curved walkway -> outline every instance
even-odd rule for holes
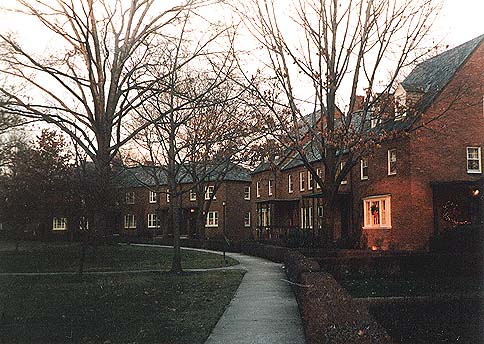
[[[228,343],[235,344],[267,344],[271,343],[278,344],[305,344],[303,328],[296,300],[290,285],[286,281],[286,276],[281,264],[277,264],[260,258],[232,253],[228,253],[229,256],[239,261],[242,267],[247,271],[233,299],[218,322],[205,344],[224,344]]]

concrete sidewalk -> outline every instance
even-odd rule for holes
[[[240,254],[228,253],[227,255],[239,261],[242,266],[237,266],[247,271],[233,299],[218,322],[205,344],[256,344],[260,343],[289,344],[305,344],[303,328],[296,300],[290,285],[286,280],[287,278],[281,264],[277,264],[263,259]]]

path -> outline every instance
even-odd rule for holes
[[[296,300],[290,285],[285,281],[287,278],[281,265],[259,258],[240,254],[228,253],[229,256],[239,261],[242,267],[247,271],[234,297],[209,337],[205,344],[267,344],[271,343],[278,344],[305,344],[302,322]]]

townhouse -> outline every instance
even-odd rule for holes
[[[203,194],[197,193],[197,186],[188,175],[179,180],[179,187],[177,191],[181,193],[181,237],[219,239],[225,237],[230,240],[242,240],[248,237],[252,220],[250,208],[251,196],[251,184],[249,170],[239,166],[234,166],[219,180],[210,177],[202,183]],[[125,168],[118,179],[118,195],[119,213],[114,227],[116,233],[126,237],[147,236],[173,236],[173,229],[170,222],[169,210],[171,199],[164,170],[156,167],[139,167]],[[201,229],[197,227],[198,216],[202,217]]]
[[[432,235],[462,225],[482,226],[483,216],[483,168],[482,151],[484,144],[484,39],[483,35],[419,64],[398,87],[392,97],[396,106],[391,121],[382,124],[395,131],[405,131],[406,135],[384,141],[370,154],[359,161],[341,183],[337,201],[335,238],[339,244],[381,250],[417,250],[426,248]],[[315,245],[320,241],[325,200],[310,174],[296,156],[289,154],[260,164],[252,175],[252,188],[256,191],[252,212],[258,214],[254,234],[258,239],[281,241],[285,244]],[[323,167],[316,151],[312,153],[308,143],[304,151],[309,152],[309,159],[319,174]],[[417,123],[405,109],[417,109],[420,114]],[[376,118],[371,121],[371,128],[378,128],[380,121]]]

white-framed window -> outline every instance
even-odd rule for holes
[[[124,228],[127,229],[136,229],[136,216],[133,214],[128,214],[124,216]]]
[[[244,200],[250,200],[251,197],[250,196],[251,187],[249,186],[245,186],[244,189]]]
[[[368,158],[362,158],[360,162],[360,176],[361,180],[368,180]]]
[[[347,183],[347,176],[345,176],[341,181],[341,185],[346,185]],[[344,162],[340,162],[339,174],[340,172],[341,174],[344,166]]]
[[[160,220],[157,214],[151,213],[152,214],[148,214],[148,219],[147,224],[148,222],[148,228],[160,228]]]
[[[195,201],[197,200],[197,196],[196,192],[192,189],[190,189],[189,197],[190,201]]]
[[[270,208],[261,208],[259,211],[259,218],[258,222],[259,226],[266,227],[271,225],[271,212]]]
[[[169,203],[170,201],[170,189],[167,189],[166,192],[166,203]]]
[[[216,198],[215,194],[214,193],[214,186],[207,186],[205,189],[205,200],[209,200],[211,199],[215,200]]]
[[[293,188],[294,188],[292,175],[288,175],[288,193],[293,193]]]
[[[308,190],[312,190],[313,188],[313,176],[311,172],[309,170],[308,173]]]
[[[256,197],[259,198],[260,198],[260,181],[257,181],[256,184]]]
[[[125,193],[125,203],[128,204],[134,204],[135,202],[135,195],[134,191],[129,191]]]
[[[79,225],[80,229],[88,230],[89,228],[89,221],[87,217],[83,216],[79,219]]]
[[[304,191],[306,187],[305,174],[304,170],[303,172],[302,170],[299,174],[299,181],[300,187],[300,191]]]
[[[244,227],[250,227],[251,225],[251,214],[250,212],[246,212],[244,216]]]
[[[207,214],[206,223],[206,227],[218,227],[218,212],[216,211],[209,211]]]
[[[396,175],[397,173],[396,165],[397,157],[397,150],[395,149],[391,149],[389,150],[388,151],[388,175]]]
[[[273,195],[273,181],[271,178],[268,182],[268,195],[271,196]]]
[[[301,218],[300,225],[301,229],[309,228],[313,228],[313,208],[311,207],[304,207],[300,208],[300,214]]]
[[[467,154],[467,173],[482,173],[482,164],[481,147],[468,147],[466,148]]]
[[[149,203],[156,203],[157,201],[157,193],[153,191],[150,191],[149,196]]]
[[[317,168],[316,171],[316,173],[321,180],[322,178],[322,172],[321,168]],[[316,183],[316,189],[321,189],[321,185],[320,187],[319,183]]]
[[[385,195],[383,196],[378,196],[365,198],[363,201],[364,213],[364,228],[376,228],[391,229],[391,195]]]
[[[54,217],[53,220],[53,225],[52,230],[55,231],[63,231],[67,230],[67,220],[66,218]]]

